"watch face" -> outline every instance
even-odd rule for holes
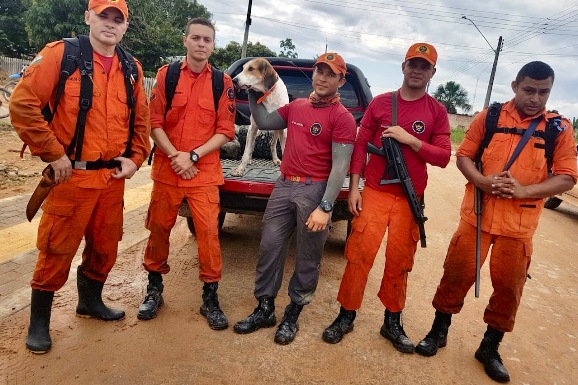
[[[333,208],[333,206],[330,202],[323,200],[320,205],[321,209],[325,212],[331,212]]]
[[[198,154],[194,153],[192,153],[191,156],[191,160],[195,163],[197,163],[199,161],[199,157]]]

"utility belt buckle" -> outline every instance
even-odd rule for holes
[[[301,178],[300,176],[288,176],[288,179],[293,182],[300,182]]]
[[[72,168],[79,170],[87,170],[87,161],[74,161],[74,167]]]

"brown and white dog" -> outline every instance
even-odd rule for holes
[[[244,64],[242,72],[237,75],[233,80],[237,87],[247,89],[252,89],[263,93],[264,95],[258,101],[264,105],[269,113],[290,102],[286,86],[273,67],[265,58],[255,58]],[[248,130],[245,147],[240,165],[231,171],[231,175],[240,176],[244,174],[247,165],[251,163],[252,155],[259,130],[252,115],[250,119],[251,124]],[[273,130],[271,145],[272,159],[275,165],[280,165],[281,161],[278,157],[277,152],[277,142],[280,141],[282,152],[284,151],[287,132],[286,128],[282,130]]]

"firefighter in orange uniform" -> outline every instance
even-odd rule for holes
[[[170,109],[166,111],[167,102],[165,88],[168,65],[159,69],[151,99],[151,135],[157,145],[152,168],[153,190],[145,227],[151,231],[144,257],[144,266],[148,274],[147,292],[136,316],[143,321],[154,318],[163,302],[163,291],[162,274],[167,274],[170,269],[168,262],[170,232],[175,223],[181,202],[185,197],[192,213],[198,245],[199,277],[204,284],[200,311],[212,329],[219,330],[228,328],[228,321],[220,308],[217,293],[218,283],[221,278],[222,263],[217,224],[220,209],[218,186],[224,183],[218,148],[234,138],[235,107],[232,80],[228,75],[224,75],[224,90],[215,109],[212,88],[213,71],[207,60],[214,49],[215,29],[211,22],[203,18],[190,19],[185,28],[184,44],[187,50],[187,54],[181,65],[178,81]]]
[[[85,21],[90,30],[88,38],[93,52],[92,107],[87,111],[84,134],[75,135],[79,106],[81,76],[78,69],[68,78],[52,122],[45,121],[40,110],[49,102],[54,108],[55,92],[60,78],[60,67],[65,45],[62,41],[50,43],[36,56],[12,94],[10,106],[12,123],[19,136],[30,148],[32,153],[49,162],[54,172],[55,185],[44,202],[38,233],[37,246],[40,252],[32,280],[31,317],[26,346],[34,353],[46,353],[51,347],[49,328],[53,296],[67,281],[72,261],[84,236],[86,243],[77,273],[78,296],[77,315],[105,320],[117,320],[124,317],[124,311],[109,308],[102,303],[102,291],[104,283],[117,258],[118,243],[123,235],[123,200],[125,179],[131,178],[146,158],[150,150],[149,112],[142,82],[142,69],[138,66],[138,80],[131,86],[136,99],[134,131],[130,136],[129,111],[123,69],[115,49],[128,27],[128,8],[125,0],[89,0]],[[80,154],[78,146],[69,150],[74,137],[82,144]]]
[[[444,273],[432,302],[436,312],[431,331],[416,347],[416,352],[425,356],[434,356],[439,348],[445,347],[452,314],[460,313],[466,294],[475,282],[476,234],[476,216],[474,208],[474,191],[477,186],[483,191],[481,226],[481,265],[485,261],[490,248],[490,274],[493,292],[484,313],[487,329],[479,347],[475,353],[475,358],[482,363],[488,376],[497,382],[508,382],[510,377],[497,351],[504,334],[513,330],[515,321],[532,256],[532,238],[537,226],[545,198],[571,189],[577,181],[576,147],[571,122],[555,113],[546,112],[545,108],[554,80],[554,70],[545,63],[536,61],[523,65],[512,85],[515,97],[501,107],[497,124],[498,128],[481,157],[483,174],[477,170],[474,161],[484,137],[487,109],[476,116],[456,154],[458,167],[468,181],[460,212],[460,223],[449,245],[444,265]],[[521,139],[521,132],[526,130],[534,120],[538,122],[534,133],[507,171],[503,171]],[[547,140],[548,130],[558,134],[553,146],[552,168],[549,176],[546,152],[549,146]]]

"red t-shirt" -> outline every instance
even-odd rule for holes
[[[355,140],[356,130],[356,123],[352,114],[340,103],[331,106],[320,108],[313,108],[308,99],[300,98],[278,109],[279,114],[287,123],[287,139],[280,169],[284,175],[307,176],[324,179],[328,179],[332,166],[332,142],[340,143],[353,144]]]
[[[397,115],[398,125],[414,136],[422,141],[422,147],[417,153],[406,145],[400,144],[408,172],[412,181],[417,196],[422,196],[427,184],[427,163],[444,168],[449,162],[451,153],[450,128],[447,112],[444,106],[428,94],[414,101],[404,101],[397,91]],[[355,144],[351,164],[351,174],[364,174],[366,186],[400,196],[404,196],[401,184],[389,184],[380,186],[379,182],[382,178],[386,165],[385,157],[371,155],[366,166],[367,143],[370,142],[379,147],[383,146],[380,139],[383,130],[392,125],[392,102],[391,93],[379,95],[373,99],[365,113],[360,125]]]

